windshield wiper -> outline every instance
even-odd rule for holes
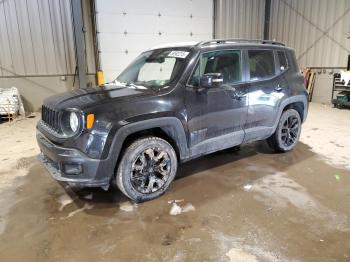
[[[147,87],[143,85],[138,85],[132,82],[129,82],[124,85],[127,87],[132,87],[136,89],[147,89]]]

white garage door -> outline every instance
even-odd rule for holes
[[[105,0],[96,0],[97,23],[101,68],[104,72],[106,81],[111,81],[139,54],[149,48],[160,44],[178,42],[198,41],[212,39],[213,32],[213,0]]]

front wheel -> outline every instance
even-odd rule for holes
[[[287,109],[289,110],[284,111],[281,117],[275,132],[272,136],[267,139],[268,144],[271,148],[277,152],[286,152],[292,150],[296,145],[298,143],[301,131],[301,119],[299,114],[296,110],[292,109]]]
[[[118,187],[127,197],[137,202],[141,202],[157,198],[165,192],[174,178],[177,170],[177,159],[176,154],[172,146],[166,141],[157,137],[148,137],[146,138],[138,139],[129,146],[124,153],[118,167],[115,180]]]

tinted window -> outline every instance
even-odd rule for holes
[[[279,61],[281,71],[283,71],[287,69],[288,68],[288,64],[286,56],[284,51],[278,51],[277,53]]]
[[[218,51],[206,53],[202,55],[199,62],[196,66],[196,68],[190,81],[190,84],[194,85],[198,85],[200,77],[204,74],[213,73],[221,73],[223,77],[223,84],[231,84],[236,83],[241,81],[241,56],[240,51],[234,50],[226,50],[224,51]]]
[[[250,74],[250,79],[253,80],[257,80],[267,78],[274,76],[275,72],[274,58],[273,51],[269,50],[249,50],[248,53],[249,60]]]
[[[200,66],[199,68],[199,63],[197,63],[196,67],[189,82],[189,84],[195,86],[199,86],[200,70],[199,72]]]

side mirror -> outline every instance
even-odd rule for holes
[[[200,87],[207,88],[213,88],[220,87],[223,83],[223,77],[221,73],[207,73],[209,74],[204,74],[200,79]]]

